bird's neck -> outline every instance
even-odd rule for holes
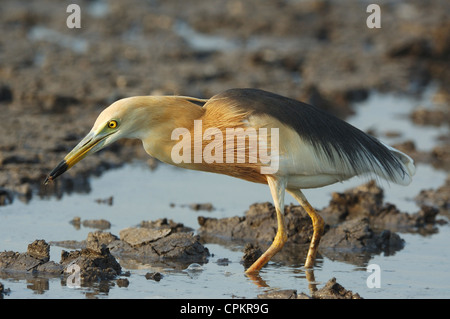
[[[193,131],[194,121],[200,119],[205,112],[204,108],[186,100],[181,97],[172,97],[169,99],[164,99],[164,105],[157,109],[148,110],[152,113],[152,118],[156,119],[153,122],[150,134],[142,138],[143,145],[147,153],[151,156],[156,158],[161,161],[174,165],[179,166],[172,158],[172,150],[179,140],[178,138],[172,138],[172,136],[176,136],[176,131],[184,130]]]

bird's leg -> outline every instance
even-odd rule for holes
[[[312,221],[313,227],[313,236],[309,248],[305,264],[305,268],[313,268],[320,240],[322,236],[324,229],[324,223],[323,219],[315,210],[309,203],[303,193],[298,189],[288,189],[287,191],[296,199],[309,215]]]
[[[277,225],[278,227],[276,235],[271,245],[264,254],[255,261],[245,272],[249,274],[258,272],[277,252],[281,250],[287,240],[287,236],[284,223],[284,219],[283,215],[284,209],[284,198],[286,183],[286,178],[278,178],[267,176],[268,183],[274,202],[276,210],[277,218]]]
[[[317,287],[317,282],[316,282],[313,269],[307,269],[306,268],[305,273],[308,283],[308,285],[311,295],[318,290]]]

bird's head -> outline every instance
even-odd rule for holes
[[[144,121],[151,122],[151,118],[142,114],[143,110],[155,104],[153,100],[149,97],[133,97],[120,100],[114,103],[101,112],[90,131],[64,158],[50,173],[44,182],[45,185],[68,170],[81,160],[87,156],[97,152],[109,145],[122,138],[139,138],[142,129],[148,127]]]
[[[43,183],[46,184],[65,172],[85,157],[94,153],[122,138],[134,138],[141,139],[147,152],[153,156],[164,159],[171,154],[167,150],[168,144],[171,140],[171,133],[173,128],[180,127],[190,124],[204,112],[202,107],[206,100],[180,96],[135,96],[116,101],[100,113],[91,130],[55,168],[48,176]]]

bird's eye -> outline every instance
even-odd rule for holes
[[[118,124],[117,125],[117,121],[113,120],[112,120],[108,122],[107,126],[112,129],[116,128]]]

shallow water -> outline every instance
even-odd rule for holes
[[[143,220],[153,220],[165,217],[197,229],[197,216],[220,217],[242,216],[252,203],[272,200],[267,186],[247,182],[220,175],[184,170],[161,164],[153,171],[143,164],[135,163],[105,173],[100,177],[91,179],[91,192],[87,194],[71,194],[58,198],[40,199],[36,196],[27,204],[16,200],[12,205],[0,207],[0,250],[26,251],[27,245],[36,239],[43,239],[47,241],[72,240],[82,240],[95,229],[83,227],[77,230],[68,222],[76,216],[86,219],[105,219],[111,222],[110,232],[117,235],[121,229],[138,224]],[[113,298],[254,298],[259,294],[275,289],[292,289],[310,294],[308,281],[301,266],[305,260],[300,260],[294,265],[272,262],[260,272],[268,287],[259,287],[249,278],[244,275],[244,268],[239,262],[243,254],[242,247],[236,245],[227,247],[216,244],[206,244],[212,256],[200,271],[176,271],[154,267],[150,265],[125,263],[119,260],[124,271],[130,270],[129,285],[126,289],[113,285],[96,285],[92,287],[72,288],[65,286],[59,278],[10,277],[0,273],[0,281],[12,292],[4,298],[84,298],[88,297]],[[415,234],[399,234],[406,242],[405,248],[391,256],[376,255],[368,263],[379,265],[381,270],[381,288],[368,288],[366,281],[369,275],[365,268],[323,257],[319,259],[314,274],[319,289],[333,276],[347,289],[358,293],[365,298],[450,298],[450,275],[448,271],[450,264],[450,225],[438,226],[438,233],[426,236]],[[358,114],[348,121],[364,130],[374,126],[378,132],[394,128],[401,133],[402,139],[413,139],[421,150],[432,146],[437,129],[412,126],[406,116],[418,104],[418,100],[390,95],[372,94],[368,100],[357,105]],[[414,213],[420,209],[412,199],[423,189],[436,188],[444,183],[446,174],[427,165],[419,164],[413,183],[407,187],[384,184],[386,201],[393,203],[402,211]],[[346,182],[304,192],[312,205],[318,208],[328,205],[331,192],[344,190],[364,183],[368,179],[356,178]],[[187,204],[211,202],[216,209],[211,212],[190,210]],[[164,276],[160,282],[145,279],[144,275],[151,271],[160,271]],[[51,259],[59,263],[62,247],[51,246]],[[113,205],[100,204],[95,200],[113,197]],[[230,262],[225,267],[216,263],[219,258],[228,258]],[[296,202],[287,194],[285,204]],[[383,138],[388,143],[394,142]]]

